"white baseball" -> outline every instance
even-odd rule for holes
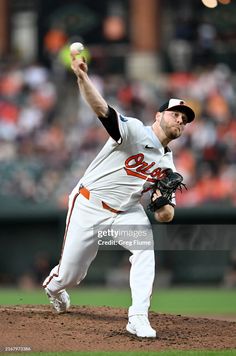
[[[82,43],[78,42],[75,42],[71,44],[70,47],[70,52],[73,54],[78,54],[85,49],[84,48],[84,47]]]

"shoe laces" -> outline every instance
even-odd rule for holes
[[[52,304],[57,303],[55,304],[60,305],[65,302],[65,298],[62,297],[64,297],[62,292],[60,295],[59,293],[58,297],[56,297],[48,293],[47,294],[50,300],[51,305]]]
[[[50,299],[50,303],[56,305],[60,306],[63,302],[63,301],[51,296]]]

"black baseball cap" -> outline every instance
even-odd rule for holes
[[[193,110],[187,105],[186,104],[184,100],[171,98],[168,102],[164,103],[159,109],[159,112],[168,111],[179,111],[185,113],[187,117],[188,121],[188,122],[192,122],[194,120],[195,116],[195,114]]]

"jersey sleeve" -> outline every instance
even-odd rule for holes
[[[119,144],[122,140],[118,120],[118,114],[112,107],[108,106],[108,113],[107,117],[98,117],[101,122],[110,136]]]
[[[120,113],[110,106],[108,106],[108,113],[107,117],[98,117],[110,136],[120,145],[121,143],[125,141],[129,138],[130,140],[136,136],[138,130],[137,129],[137,125],[143,124],[138,119],[127,117],[120,114]]]

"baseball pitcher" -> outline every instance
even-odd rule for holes
[[[156,220],[160,222],[170,222],[174,215],[175,199],[174,194],[176,189],[181,189],[182,181],[182,176],[177,173],[173,161],[172,153],[168,146],[169,142],[181,136],[186,125],[194,119],[195,115],[193,111],[182,99],[171,99],[159,108],[152,126],[145,126],[140,120],[122,115],[107,103],[94,86],[89,77],[87,64],[83,58],[78,58],[72,52],[71,57],[72,63],[71,67],[76,76],[80,93],[99,119],[110,137],[102,149],[89,166],[70,195],[66,226],[62,252],[59,264],[53,268],[43,284],[46,293],[54,309],[59,313],[66,312],[70,305],[70,300],[66,288],[78,285],[86,275],[88,268],[98,252],[98,240],[94,227],[99,226],[139,225],[151,231],[150,223],[140,200],[143,193],[152,192],[150,200],[150,209],[154,214]],[[155,270],[154,249],[136,248],[131,244],[125,246],[131,252],[130,284],[132,300],[132,304],[129,308],[126,331],[139,337],[156,337],[156,332],[149,323],[148,314]]]

